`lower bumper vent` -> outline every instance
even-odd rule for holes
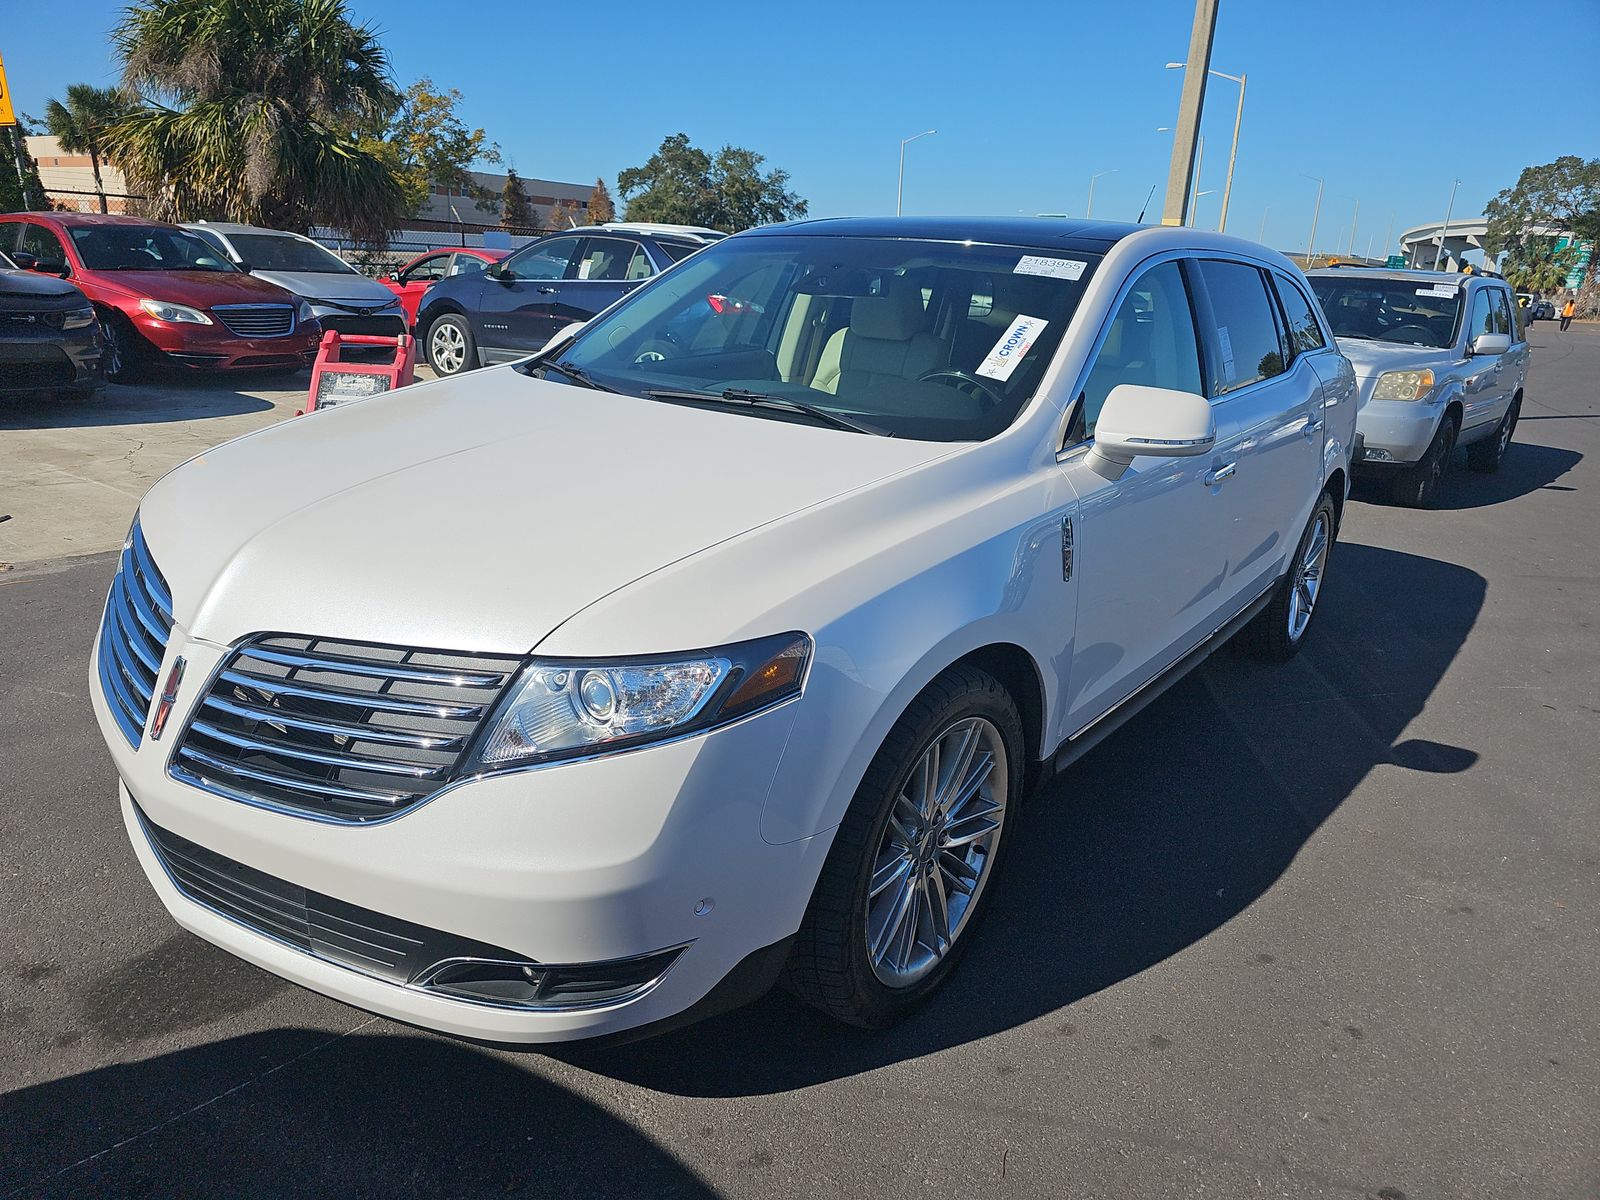
[[[396,984],[408,985],[457,999],[503,1007],[569,1011],[635,999],[657,983],[686,947],[625,959],[583,964],[543,964],[501,948],[378,913],[301,887],[228,858],[158,826],[136,809],[149,843],[175,887],[190,900],[247,929],[316,958]]]

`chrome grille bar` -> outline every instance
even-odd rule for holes
[[[350,642],[307,635],[261,634],[240,644],[224,662],[190,716],[170,769],[176,777],[234,799],[324,820],[354,822],[383,819],[430,796],[455,777],[479,727],[521,666],[520,658]]]
[[[231,332],[241,337],[252,338],[265,338],[285,336],[292,332],[295,324],[293,307],[289,305],[218,305],[211,310]]]
[[[98,648],[98,675],[110,712],[132,747],[139,746],[173,621],[171,593],[154,562],[137,522],[120,557],[118,568],[107,597]]]

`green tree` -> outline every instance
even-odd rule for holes
[[[626,203],[626,220],[701,225],[732,233],[760,224],[805,216],[807,203],[788,189],[789,173],[775,169],[762,174],[763,155],[743,148],[724,146],[714,157],[693,146],[685,133],[668,136],[645,164],[619,173],[617,190]]]
[[[522,181],[514,168],[508,168],[501,198],[501,225],[507,229],[526,229],[535,226],[535,218],[530,199]]]
[[[1515,186],[1501,191],[1484,209],[1489,223],[1484,247],[1494,256],[1507,251],[1511,263],[1537,260],[1535,240],[1549,237],[1552,231],[1568,232],[1585,241],[1600,237],[1600,159],[1585,160],[1577,155],[1566,155],[1546,164],[1524,168]],[[1600,308],[1599,253],[1591,252],[1580,294],[1580,309],[1588,316]]]
[[[75,154],[87,154],[90,160],[95,189],[101,214],[109,211],[101,170],[107,136],[112,127],[127,115],[129,106],[121,89],[97,87],[83,82],[67,86],[64,100],[48,99],[44,112],[44,125],[48,133],[58,139],[63,149]]]
[[[1562,288],[1577,259],[1577,249],[1570,245],[1557,248],[1557,238],[1550,236],[1531,235],[1518,239],[1508,251],[1499,268],[1515,290],[1542,293],[1554,292]]]
[[[357,133],[382,128],[403,100],[392,81],[387,56],[372,28],[352,23],[344,0],[134,0],[111,36],[122,65],[124,88],[141,103],[109,130],[104,151],[120,166],[152,215],[181,220],[220,216],[299,232],[320,223],[349,231],[359,242],[380,243],[408,209],[406,191],[393,160],[358,142]]]
[[[427,76],[407,88],[389,123],[363,137],[362,144],[382,155],[385,146],[405,178],[409,208],[412,212],[424,205],[434,184],[471,197],[479,209],[491,209],[497,197],[477,183],[471,170],[474,163],[500,163],[501,153],[482,128],[469,128],[458,112],[464,97],[458,89],[439,89]]]
[[[27,150],[25,138],[30,130],[19,113],[20,124],[0,127],[0,211],[43,211],[51,207],[39,177],[37,165]],[[22,168],[20,178],[17,170],[19,162]]]
[[[610,193],[602,177],[597,179],[587,203],[587,220],[590,225],[602,225],[615,220],[615,207]]]

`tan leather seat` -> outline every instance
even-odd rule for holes
[[[824,349],[812,387],[842,397],[865,394],[884,387],[916,380],[923,374],[943,365],[944,344],[925,328],[927,320],[920,289],[904,278],[894,278],[883,295],[858,297],[852,303],[849,326],[833,333]]]

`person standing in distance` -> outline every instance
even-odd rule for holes
[[[1575,299],[1569,296],[1560,311],[1560,331],[1567,331],[1575,315]]]

